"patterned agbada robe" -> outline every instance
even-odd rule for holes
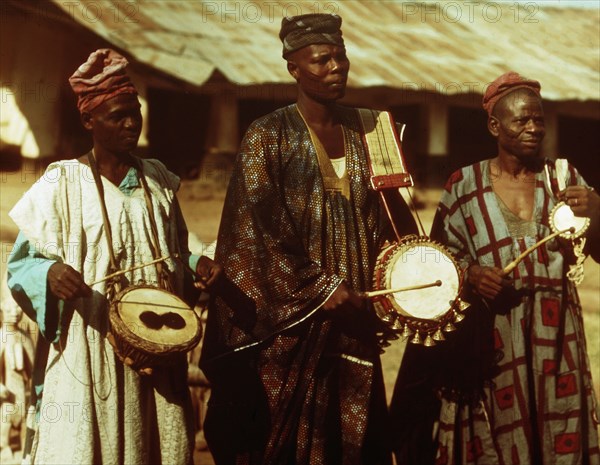
[[[253,452],[256,446],[248,436],[256,433],[258,426],[230,430],[226,447],[236,449],[236,463],[277,464],[289,463],[317,465],[326,463],[369,464],[389,463],[389,454],[384,451],[383,434],[377,430],[384,418],[386,409],[378,347],[374,335],[374,313],[369,309],[330,316],[319,309],[343,279],[357,291],[368,289],[378,252],[384,241],[391,238],[391,228],[375,192],[369,189],[369,172],[359,123],[355,109],[339,107],[343,127],[347,175],[350,185],[350,199],[339,191],[326,189],[310,134],[296,106],[290,105],[255,121],[246,133],[230,183],[217,242],[216,260],[222,263],[233,285],[222,292],[209,312],[201,365],[214,385],[205,428],[208,440],[225,432],[212,431],[211,415],[227,415],[234,424],[243,411],[256,422],[256,400],[261,397],[268,412],[262,440],[264,451]],[[232,366],[237,366],[230,382],[245,386],[235,393],[220,378]],[[245,356],[252,360],[249,371],[233,361]],[[248,392],[254,372],[258,393],[252,398]],[[236,405],[225,411],[224,405]]]
[[[576,288],[564,275],[568,269],[567,254],[557,240],[551,240],[526,257],[512,274],[519,299],[510,304],[492,304],[491,323],[487,336],[493,355],[492,378],[484,383],[482,395],[469,399],[447,389],[442,397],[439,423],[437,464],[473,463],[478,464],[598,464],[600,459],[598,445],[598,412],[593,390],[582,320],[582,311]],[[550,234],[549,215],[556,202],[557,182],[554,162],[546,159],[549,175],[547,179],[543,170],[536,175],[533,220],[536,236],[511,237],[501,207],[501,200],[493,191],[489,176],[489,159],[462,169],[453,174],[446,185],[434,223],[432,234],[444,241],[457,256],[465,269],[470,263],[503,268],[530,246]],[[586,185],[573,166],[569,166],[567,185]],[[481,308],[475,308],[474,312],[487,312]],[[486,351],[483,347],[472,351]]]

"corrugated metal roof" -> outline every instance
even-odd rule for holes
[[[139,0],[135,2],[119,0],[80,0],[76,2],[52,1],[80,23],[131,54],[133,58],[197,86],[204,84],[216,70],[234,84],[292,83],[282,59],[278,33],[282,16],[315,12],[337,12],[343,19],[342,28],[351,62],[350,87],[384,86],[401,89],[412,88],[447,93],[482,92],[488,82],[510,69],[541,81],[544,97],[553,100],[600,100],[600,13],[598,9],[555,8],[539,3],[458,2],[346,1],[331,2],[249,1]]]

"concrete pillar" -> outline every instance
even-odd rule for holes
[[[133,83],[138,93],[138,98],[141,105],[141,112],[143,120],[142,131],[138,143],[138,147],[148,147],[149,143],[148,141],[149,119],[148,94],[148,90],[147,81],[138,73],[132,70],[131,65],[127,71],[127,72]]]
[[[439,96],[437,96],[427,103],[425,115],[426,131],[427,136],[425,152],[427,154],[425,168],[424,179],[427,184],[431,186],[438,186],[443,185],[446,180],[449,165],[448,132],[448,104]]]
[[[209,150],[218,152],[235,153],[238,149],[239,127],[238,102],[237,97],[233,91],[224,90],[215,94],[212,99],[211,106],[211,126],[209,130]]]
[[[438,98],[434,98],[428,104],[426,108],[427,112],[427,154],[432,157],[444,157],[448,155],[448,108],[447,103]]]
[[[66,85],[64,68],[65,52],[69,48],[67,32],[51,24],[28,16],[24,20],[22,16],[6,14],[2,19],[2,32],[0,38],[0,56],[2,56],[2,72],[0,79],[2,110],[2,140],[6,143],[20,147],[21,155],[30,158],[40,158],[56,155],[60,132],[60,89]]]

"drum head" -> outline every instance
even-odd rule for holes
[[[157,288],[145,287],[131,289],[122,295],[117,307],[119,317],[127,329],[141,339],[151,343],[174,347],[187,344],[197,336],[199,328],[199,320],[194,312],[183,300],[168,292]]]
[[[560,202],[555,206],[550,215],[550,225],[553,232],[563,231],[572,227],[576,229],[574,233],[566,232],[558,236],[568,239],[575,239],[583,235],[588,228],[590,223],[590,218],[586,217],[577,217],[566,203]]]
[[[459,294],[460,280],[457,265],[447,251],[434,242],[400,244],[390,259],[385,275],[385,287],[390,289],[407,287],[432,283],[438,280],[442,282],[441,286],[437,286],[391,294],[389,298],[397,311],[408,316],[421,319],[436,319],[441,317],[449,311]]]

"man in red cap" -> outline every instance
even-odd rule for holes
[[[78,159],[60,161],[49,166],[44,175],[24,195],[9,214],[21,230],[8,262],[8,283],[15,299],[38,325],[41,336],[38,341],[34,379],[36,413],[26,457],[32,463],[88,464],[188,464],[192,462],[193,420],[187,382],[187,364],[184,354],[171,364],[144,370],[144,375],[132,364],[133,360],[112,347],[109,338],[108,308],[118,289],[140,284],[165,289],[183,297],[191,284],[184,276],[185,267],[191,266],[200,277],[195,286],[204,289],[213,285],[222,269],[208,258],[191,255],[188,248],[187,229],[176,199],[179,181],[159,160],[136,158],[131,152],[136,148],[143,123],[136,91],[125,71],[127,60],[112,49],[94,51],[69,80],[77,97],[83,125],[92,135],[93,149]],[[105,280],[106,276],[117,270],[125,271],[118,278]],[[158,257],[169,257],[155,266],[144,266]],[[149,310],[156,302],[147,302]]]
[[[587,185],[577,170],[564,159],[550,160],[540,156],[541,143],[545,133],[540,84],[510,71],[497,79],[487,88],[482,104],[488,115],[488,131],[497,140],[498,156],[466,167],[452,174],[445,187],[432,228],[432,237],[446,244],[455,255],[466,275],[466,299],[473,305],[455,335],[434,353],[425,354],[413,349],[407,355],[396,387],[392,407],[401,419],[403,405],[416,404],[409,391],[428,392],[432,408],[428,408],[429,429],[423,427],[421,438],[413,443],[401,440],[409,437],[408,428],[415,430],[415,424],[396,426],[398,463],[432,463],[441,464],[508,464],[599,463],[597,408],[586,350],[581,307],[574,280],[584,255],[589,253],[596,261],[600,260],[600,196]],[[582,238],[575,240],[555,238],[544,243],[523,259],[512,272],[504,269],[527,249],[553,233],[551,213],[559,202],[566,202],[575,217],[590,217],[589,227]],[[420,444],[430,451],[420,457],[411,444]],[[433,368],[423,368],[425,357],[433,364]]]

